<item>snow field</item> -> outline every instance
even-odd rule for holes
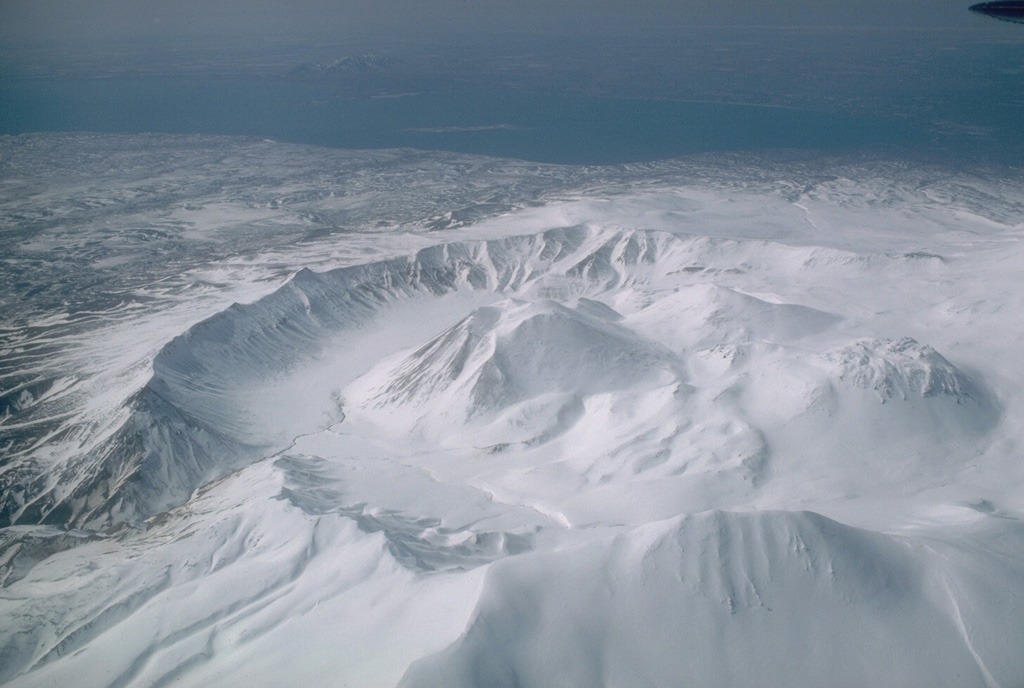
[[[7,527],[0,635],[0,681],[13,686],[313,685],[406,686],[690,685],[1013,686],[1024,680],[1024,552],[1020,341],[1022,329],[1020,225],[978,193],[950,184],[939,197],[883,178],[834,176],[795,195],[788,184],[736,188],[681,184],[565,198],[491,217],[422,249],[422,238],[334,270],[302,271],[262,298],[218,312],[173,338],[152,357],[152,375],[126,400],[109,398],[110,425],[73,492],[53,497],[77,531],[36,525]]]

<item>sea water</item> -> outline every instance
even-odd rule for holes
[[[885,117],[856,116],[837,112],[727,103],[610,98],[571,94],[531,93],[474,90],[357,98],[341,97],[322,86],[277,82],[118,77],[80,80],[29,80],[0,84],[0,133],[13,134],[35,131],[151,132],[258,136],[286,142],[354,149],[407,147],[478,154],[564,164],[613,164],[656,160],[697,153],[773,149],[807,149],[836,152],[853,149],[882,149],[918,144],[929,137],[924,129]]]

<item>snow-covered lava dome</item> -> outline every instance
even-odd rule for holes
[[[565,167],[444,153],[335,151],[240,138],[50,134],[2,138],[3,280],[0,340],[0,683],[12,686],[394,686],[413,687],[594,686],[1024,686],[1024,184],[1021,179],[876,160],[788,160],[725,155],[610,167]]]

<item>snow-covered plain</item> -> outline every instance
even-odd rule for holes
[[[866,686],[1023,686],[1024,649],[1024,185],[1012,172],[955,171],[876,160],[814,160],[721,156],[608,168],[572,168],[414,151],[332,152],[243,139],[54,135],[2,139],[3,318],[0,345],[0,682],[13,686]]]

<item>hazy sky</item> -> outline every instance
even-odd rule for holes
[[[8,39],[93,39],[167,37],[271,35],[298,36],[329,32],[367,35],[499,31],[541,31],[558,33],[629,32],[651,27],[667,28],[703,25],[814,26],[941,26],[970,25],[979,21],[967,12],[968,1],[951,0],[0,0],[0,35]]]

